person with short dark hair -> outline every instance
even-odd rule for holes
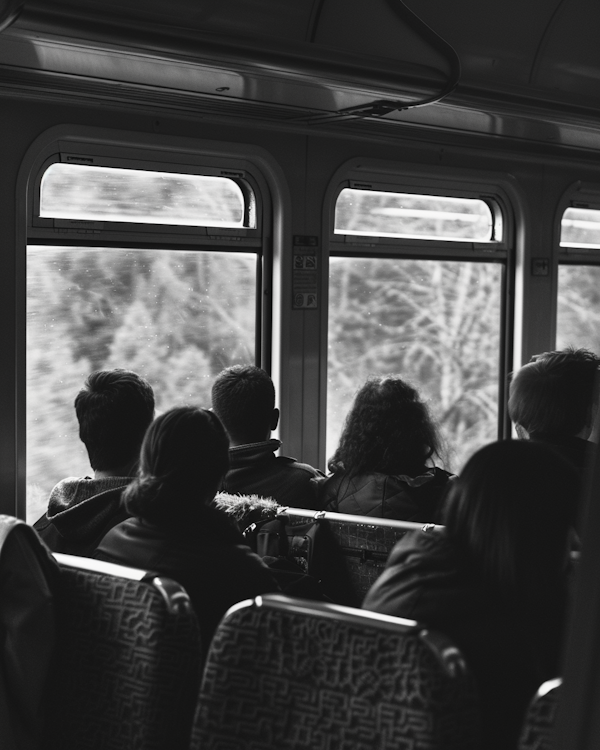
[[[219,416],[230,438],[230,469],[223,482],[221,489],[228,493],[254,494],[272,498],[282,505],[301,508],[318,509],[315,486],[310,480],[322,477],[322,473],[305,463],[301,463],[290,457],[274,455],[281,445],[280,440],[270,439],[271,431],[276,429],[279,421],[279,411],[275,406],[275,389],[270,376],[263,370],[254,366],[235,365],[222,371],[216,379],[212,388],[212,404],[214,412]]]
[[[440,502],[451,474],[445,470],[428,465],[433,456],[439,455],[440,443],[436,428],[427,407],[415,389],[398,376],[372,377],[359,389],[345,423],[338,447],[327,466],[332,473],[319,487],[319,499],[325,510],[344,513],[375,516],[409,521],[436,522]]]
[[[229,465],[227,436],[217,416],[209,410],[187,406],[172,409],[159,416],[148,429],[142,446],[138,476],[123,493],[123,501],[131,517],[111,529],[99,545],[95,556],[102,560],[152,571],[172,578],[186,588],[199,619],[203,646],[207,650],[213,633],[226,610],[237,601],[279,590],[266,565],[245,545],[243,537],[229,518],[211,504]]]
[[[121,369],[95,371],[90,374],[74,402],[79,428],[79,435],[87,450],[94,477],[70,477],[62,480],[51,491],[46,514],[33,525],[52,551],[87,556],[92,554],[99,541],[111,527],[128,516],[121,505],[121,492],[132,480],[136,472],[140,449],[146,430],[152,421],[155,407],[153,389],[147,381],[132,371]]]
[[[445,530],[409,533],[393,548],[384,571],[366,596],[363,607],[380,613],[414,619],[449,636],[460,649],[476,679],[481,699],[485,747],[491,750],[514,750],[528,703],[541,683],[559,674],[561,645],[566,613],[570,538],[576,497],[580,491],[580,480],[574,468],[549,446],[531,441],[504,441],[488,445],[472,455],[458,479],[452,482],[442,510]]]
[[[537,440],[551,444],[581,471],[587,467],[591,460],[589,440],[598,403],[596,379],[600,358],[586,349],[567,348],[560,351],[547,352],[534,356],[531,361],[515,373],[511,382],[508,406],[510,418],[515,423],[517,433],[521,439]]]

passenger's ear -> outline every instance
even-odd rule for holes
[[[523,440],[527,440],[530,438],[529,434],[525,428],[518,424],[515,424],[515,429],[519,439]]]
[[[280,416],[280,412],[278,408],[274,408],[272,414],[270,426],[270,430],[272,431],[276,429],[278,425]]]

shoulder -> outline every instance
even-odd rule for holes
[[[408,533],[397,543],[389,557],[385,570],[368,593],[363,606],[367,609],[397,616],[414,618],[426,622],[431,620],[434,613],[452,601],[462,596],[464,587],[461,563],[456,550],[443,532],[435,531]]]
[[[307,479],[316,478],[324,478],[325,475],[319,470],[308,464],[297,461],[295,458],[281,455],[276,457],[276,461],[280,467],[285,468],[290,471],[295,471],[300,475],[306,475]]]

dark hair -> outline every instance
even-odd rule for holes
[[[228,433],[234,440],[245,443],[258,442],[265,439],[265,434],[269,431],[275,405],[275,392],[273,383],[266,371],[254,366],[234,365],[222,371],[217,377],[212,388],[212,408],[219,417]]]
[[[154,416],[155,403],[153,389],[147,381],[134,372],[122,369],[96,371],[90,374],[75,400],[74,404],[79,425],[79,435],[87,450],[91,466],[95,470],[108,470],[122,466],[133,461],[137,458],[144,435]]]
[[[443,510],[443,522],[446,526],[446,532],[466,554],[470,569],[477,572],[488,587],[507,592],[517,590],[529,592],[537,588],[542,589],[555,583],[565,565],[570,528],[575,520],[580,490],[580,481],[575,469],[548,445],[531,441],[507,440],[487,445],[472,456],[457,479],[450,483]]]
[[[148,430],[142,445],[138,478],[125,489],[123,496],[127,510],[133,515],[154,523],[183,523],[198,503],[207,504],[211,502],[229,466],[228,450],[229,443],[226,433],[217,416],[208,410],[196,407],[186,406],[174,408],[157,417]]]
[[[357,394],[351,409],[346,419],[338,447],[328,465],[329,470],[334,472],[342,468],[352,474],[370,472],[415,476],[422,472],[428,459],[435,454],[439,454],[439,440],[436,429],[426,405],[420,399],[417,391],[397,376],[369,378]]]
[[[512,378],[508,406],[510,418],[525,429],[531,437],[564,437],[577,435],[589,422],[594,401],[594,384],[600,358],[588,350],[568,348],[561,351],[548,352],[535,356],[531,362],[521,368]]]

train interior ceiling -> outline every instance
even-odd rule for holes
[[[0,512],[28,517],[29,494],[47,498],[47,489],[30,478],[56,459],[60,477],[75,473],[51,455],[52,435],[77,428],[57,429],[47,410],[69,409],[86,366],[117,363],[117,355],[136,348],[126,326],[142,316],[159,272],[180,282],[193,272],[201,281],[189,308],[205,305],[225,332],[221,348],[180,351],[181,384],[196,370],[206,381],[196,396],[221,366],[249,357],[272,372],[278,391],[284,452],[324,469],[357,379],[377,371],[378,357],[395,371],[408,366],[411,377],[431,379],[430,397],[441,405],[435,416],[456,443],[470,447],[512,433],[505,407],[509,373],[536,353],[569,344],[600,350],[600,276],[599,4],[590,0],[506,0],[502,4],[463,0],[296,0],[68,1],[0,1],[1,194],[0,312],[4,366],[0,372]],[[104,168],[108,180],[97,192],[103,201],[126,170],[193,178],[220,179],[240,213],[194,223],[186,219],[134,218],[131,206],[116,214],[70,213],[59,202],[95,191],[83,169]],[[570,748],[583,748],[597,680],[592,669],[599,649],[588,629],[574,647],[569,669],[583,669],[578,695],[566,693],[572,707],[579,701]],[[127,300],[123,282],[117,291],[123,325],[116,334],[104,324],[113,314],[92,307],[108,299],[101,284],[71,301],[76,313],[68,324],[54,318],[63,273],[65,294],[85,286],[86,262],[102,283],[140,273]],[[434,324],[419,317],[398,322],[386,279],[407,287],[413,309],[429,305],[428,290],[445,278],[446,327],[422,342],[418,336]],[[235,309],[203,298],[200,288],[214,272],[200,262],[211,253],[237,290],[217,279],[212,294],[241,300]],[[444,345],[448,362],[463,358],[459,387],[432,375]],[[446,339],[452,326],[470,331],[475,319],[492,321],[474,347],[466,333],[458,345]],[[136,349],[133,359],[161,387],[163,375],[149,350]],[[582,558],[581,590],[596,590],[595,560]],[[384,338],[393,329],[408,338],[396,360]],[[359,320],[372,348],[356,344],[346,320]],[[70,166],[84,177],[62,197]],[[166,348],[191,335],[187,329],[160,340]],[[358,205],[371,206],[366,222],[347,212]],[[589,535],[599,538],[600,518],[591,513]],[[81,334],[71,350],[66,350],[66,331]],[[174,398],[179,385],[164,381],[164,391]],[[428,211],[434,230],[417,227]],[[61,452],[67,465],[74,455],[67,442]],[[60,366],[70,370],[72,382],[53,372]],[[455,290],[466,289],[459,316]],[[171,265],[151,254],[169,250]],[[600,619],[598,612],[586,618],[588,628]],[[485,229],[473,234],[478,215]],[[397,229],[408,215],[412,228]]]

